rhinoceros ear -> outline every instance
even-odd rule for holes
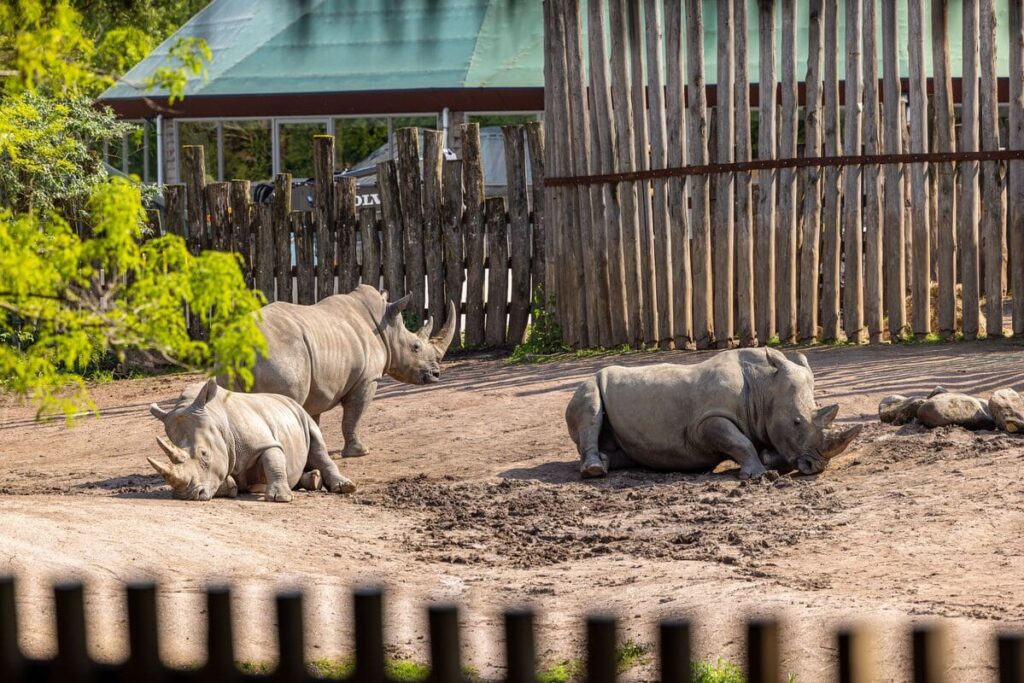
[[[210,378],[199,392],[192,404],[192,408],[197,409],[201,409],[216,396],[218,390],[218,386],[215,378]]]
[[[155,403],[151,403],[150,408],[150,412],[153,416],[161,421],[166,421],[166,420],[170,413],[162,409]]]
[[[808,360],[804,354],[800,352],[795,352],[794,354],[797,363],[809,371],[812,371]]]
[[[784,369],[787,362],[787,360],[782,353],[770,347],[765,347],[766,359],[769,365],[777,371]]]
[[[388,323],[397,317],[400,313],[406,309],[411,299],[411,293],[408,293],[403,297],[393,302],[387,304],[383,318],[384,323]]]
[[[831,425],[837,414],[839,407],[837,403],[832,405],[820,408],[815,412],[814,419],[814,424],[822,429],[826,429]]]

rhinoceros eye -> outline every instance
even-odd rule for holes
[[[794,419],[794,425],[796,426],[800,426],[802,423],[802,419],[799,417],[798,417]]]
[[[418,342],[415,342],[412,347],[413,351],[419,353],[422,349],[422,344]]]

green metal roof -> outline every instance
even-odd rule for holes
[[[143,93],[136,87],[158,68],[168,64],[167,50],[181,37],[203,37],[214,52],[207,79],[191,78],[185,95],[236,95],[407,90],[430,88],[506,88],[543,87],[543,35],[542,4],[537,0],[214,0],[100,98],[109,99],[167,95],[161,91]]]

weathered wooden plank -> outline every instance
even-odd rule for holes
[[[864,290],[862,254],[863,242],[861,168],[854,166],[845,169],[843,189],[842,235],[844,248],[843,325],[848,340],[858,343],[864,342],[864,315],[863,302]],[[845,0],[846,51],[845,92],[845,116],[843,124],[843,147],[845,155],[856,155],[861,153],[861,135],[862,85],[861,81],[862,33],[862,0]]]
[[[381,239],[378,221],[378,215],[376,209],[371,206],[365,206],[359,209],[359,229],[361,241],[362,256],[361,275],[361,284],[367,284],[377,289],[381,289]]]
[[[524,340],[530,307],[530,273],[529,252],[530,248],[529,217],[526,185],[524,132],[522,126],[507,126],[502,129],[504,142],[508,199],[509,224],[508,228],[511,245],[511,298],[509,308],[507,340],[510,345],[520,344]]]
[[[952,162],[932,165],[937,178],[936,217],[935,233],[937,238],[938,326],[940,335],[945,338],[952,338],[956,329],[956,221],[955,217],[956,177],[955,166]],[[933,95],[935,115],[935,152],[954,152],[954,115],[948,31],[948,0],[932,0],[931,6],[932,38],[932,56],[934,88]]]
[[[535,293],[538,287],[543,286],[545,292],[553,292],[553,287],[548,280],[549,276],[547,265],[548,256],[546,246],[546,206],[544,185],[545,171],[545,146],[544,125],[540,122],[530,122],[526,126],[532,184],[532,252],[531,265],[532,285],[531,294]],[[459,171],[460,185],[460,208],[461,206],[461,167]],[[546,294],[542,304],[547,305]]]
[[[764,344],[777,335],[776,275],[776,171],[768,170],[758,173],[758,198],[755,239],[756,266],[754,270],[756,327],[758,337]],[[775,0],[760,0],[758,5],[759,60],[758,159],[776,159],[775,147],[777,143],[775,121],[776,113],[775,32]],[[788,194],[788,187],[781,194]]]
[[[443,255],[445,278],[445,300],[455,301],[457,314],[452,348],[460,348],[462,344],[461,330],[462,328],[461,303],[463,299],[463,289],[465,265],[463,230],[463,162],[459,160],[450,160],[443,163],[443,186],[442,209]]]
[[[207,209],[205,203],[205,196],[206,178],[204,148],[202,146],[184,145],[181,152],[181,176],[184,180],[186,188],[187,225],[188,229],[187,238],[188,246],[191,253],[196,254],[209,247],[208,231],[206,225]]]
[[[508,265],[509,257],[508,236],[504,197],[491,197],[485,201],[488,278],[486,311],[486,327],[485,340],[488,347],[502,347],[505,343],[508,318]]]
[[[691,176],[688,182],[691,205],[693,318],[694,340],[698,349],[708,348],[714,342],[712,248],[710,218],[709,178],[705,176]],[[687,39],[686,43],[688,80],[687,91],[688,150],[686,163],[703,166],[708,161],[707,130],[707,107],[705,83],[703,46],[704,38],[702,0],[685,0]]]
[[[798,317],[801,342],[812,342],[817,338],[819,247],[821,223],[821,168],[809,167],[804,172],[803,236],[800,260]],[[810,0],[808,20],[809,31],[806,85],[805,157],[821,156],[822,120],[821,76],[824,53],[822,42],[823,16],[822,0]]]
[[[422,133],[424,142],[423,151],[423,246],[427,283],[428,315],[433,318],[435,326],[439,329],[444,322],[446,314],[447,300],[444,294],[444,270],[442,254],[443,245],[441,232],[442,214],[442,185],[443,131],[423,129]],[[523,211],[528,212],[525,195],[523,201]]]
[[[166,186],[164,190],[165,202],[165,232],[186,238],[188,233],[186,219],[186,184],[172,184]]]
[[[272,205],[268,203],[254,204],[254,215],[256,239],[256,243],[254,255],[255,271],[254,279],[256,285],[263,293],[268,302],[276,301],[275,286],[275,264],[276,258],[275,251],[273,214]]]
[[[865,198],[864,221],[864,309],[869,341],[874,344],[882,342],[883,326],[883,264],[880,169],[878,165],[864,165],[862,169],[862,185]],[[877,49],[877,17],[876,4],[873,0],[863,3],[863,112],[864,154],[878,154],[880,149]]]
[[[564,79],[556,76],[560,64],[564,69],[564,41],[560,42],[552,1],[543,4],[545,57],[544,62],[545,83],[544,96],[545,105],[544,132],[546,138],[544,163],[547,174],[558,176],[561,172],[560,153],[565,127]],[[567,207],[563,198],[567,189],[559,187],[546,187],[544,192],[546,216],[545,251],[546,258],[545,269],[546,306],[548,311],[562,327],[563,342],[570,343],[574,328],[566,325],[569,315],[562,299],[563,284],[565,280],[564,263],[561,246]]]
[[[969,340],[976,339],[979,331],[980,315],[980,262],[979,247],[978,162],[967,161],[959,163],[960,191],[958,202],[959,269],[962,286],[962,326],[964,337]],[[978,0],[963,0],[962,39],[963,52],[962,105],[962,124],[960,129],[959,146],[960,151],[978,151],[978,101],[979,23]]]
[[[612,111],[609,65],[605,46],[606,2],[588,2],[588,34],[590,85],[590,99],[593,109],[591,120],[591,171],[597,173],[613,173],[616,167],[616,145]],[[610,345],[629,344],[627,304],[620,210],[617,186],[602,184],[591,189],[599,195],[592,200],[595,207],[601,207],[605,237],[609,290],[608,312],[609,318]]]
[[[423,246],[423,226],[422,189],[420,169],[418,129],[414,128],[400,128],[396,133],[397,161],[405,268],[405,290],[412,293],[411,303],[403,315],[407,323],[417,329],[422,325],[425,306],[425,276]]]
[[[316,230],[311,212],[305,211],[294,211],[290,216],[290,223],[295,242],[296,268],[296,283],[297,303],[305,305],[316,303],[315,291],[317,276],[314,262],[315,252],[314,246]]]
[[[633,138],[635,166],[638,170],[650,169],[649,136],[646,113],[648,91],[645,87],[644,66],[643,32],[641,15],[642,3],[635,0],[631,0],[626,3],[626,19],[628,42],[627,54],[630,58],[630,91],[633,111],[636,117],[633,127]],[[646,344],[657,344],[661,329],[660,317],[661,311],[657,292],[658,286],[657,264],[655,254],[654,222],[651,188],[649,182],[637,182],[637,200],[639,224],[640,274],[644,303],[644,340]]]
[[[210,248],[219,251],[229,251],[232,247],[231,241],[232,231],[230,216],[230,184],[225,182],[215,182],[207,185],[205,189],[205,200],[210,220],[209,226],[210,232]]]
[[[777,331],[782,342],[791,343],[797,340],[797,323],[798,207],[797,180],[799,176],[794,169],[783,169],[778,174],[778,220],[777,277]],[[781,0],[781,102],[782,108],[779,129],[779,158],[796,158],[798,142],[798,84],[796,76],[796,31],[797,21],[796,0]]]
[[[278,174],[275,180],[275,190],[273,210],[273,224],[275,251],[275,266],[277,282],[277,301],[293,302],[292,229],[290,221],[291,189],[291,174]]]
[[[734,344],[734,291],[735,230],[734,217],[735,176],[731,173],[722,173],[715,176],[714,267],[714,315],[715,343],[718,348],[728,348]],[[725,0],[717,4],[717,101],[716,114],[717,136],[717,163],[731,163],[734,159],[734,94],[735,68],[733,1]]]
[[[821,264],[822,268],[821,309],[822,339],[828,341],[839,339],[841,335],[840,308],[841,231],[841,177],[844,170],[837,167],[826,167],[823,174],[823,221]],[[838,0],[824,0],[824,38],[823,43],[825,50],[823,95],[824,103],[823,131],[825,154],[829,156],[838,156],[840,148],[838,85],[839,43],[838,38]]]
[[[997,161],[983,161],[981,165],[982,209],[981,226],[984,236],[984,264],[986,301],[985,312],[987,337],[1003,337],[1002,300],[1006,290],[1006,226],[1005,183],[1001,170],[1001,163]],[[996,15],[995,0],[980,0],[979,60],[980,72],[981,141],[983,150],[998,150],[1000,146],[996,62]]]
[[[484,327],[484,188],[478,123],[463,125],[463,176],[465,215],[466,291],[465,344],[469,347],[479,347],[485,342]]]
[[[389,295],[389,300],[395,301],[409,293],[405,288],[400,191],[397,174],[397,165],[394,160],[378,163],[377,168],[378,186],[382,208],[383,236],[383,249],[382,260],[384,268],[384,286]]]
[[[1012,307],[1012,331],[1015,336],[1024,335],[1024,161],[1015,160],[1008,163],[1009,230],[1011,287],[1013,296]],[[1010,76],[1009,129],[1008,136],[1010,149],[1024,149],[1024,14],[1019,0],[1011,0],[1009,10],[1009,70]]]
[[[735,269],[736,321],[739,343],[744,346],[755,346],[758,342],[754,310],[754,287],[756,275],[754,267],[753,202],[750,172],[737,172],[735,176]],[[735,104],[735,161],[748,161],[752,157],[751,145],[747,34],[748,28],[746,0],[732,0],[735,50],[734,96]]]
[[[630,94],[630,75],[626,57],[628,46],[625,17],[625,0],[610,0],[609,6],[611,81],[615,85],[611,92],[614,121],[617,164],[621,172],[628,172],[636,169],[635,149],[632,142],[634,121],[633,104]],[[626,325],[629,338],[634,345],[641,345],[645,339],[644,310],[645,302],[641,280],[640,221],[639,216],[637,183],[621,183],[616,187],[621,209],[620,213],[627,313]]]
[[[895,341],[903,332],[906,325],[905,293],[906,287],[904,213],[904,196],[901,164],[889,164],[883,167],[884,179],[884,239],[885,297],[890,338]],[[902,110],[900,106],[900,91],[898,45],[897,0],[883,0],[881,18],[883,38],[883,107],[884,145],[886,154],[899,154],[902,150],[902,136],[897,132],[903,129]]]
[[[322,299],[335,293],[335,272],[337,260],[337,235],[339,227],[334,184],[335,157],[334,150],[334,136],[316,135],[313,138],[314,184],[314,213],[316,229],[316,300]]]
[[[609,346],[611,339],[609,305],[609,281],[606,238],[601,190],[598,186],[580,186],[576,188],[579,211],[576,226],[578,237],[573,243],[575,261],[582,269],[577,280],[580,300],[578,305],[586,320],[584,346]],[[572,169],[575,174],[588,174],[590,170],[591,137],[586,83],[583,78],[583,63],[582,19],[579,0],[565,0],[566,42],[566,55],[569,65],[581,65],[567,69],[571,128]]]
[[[357,253],[356,233],[358,225],[356,199],[357,201],[357,183],[354,177],[347,177],[336,180],[334,186],[336,218],[335,253],[337,265],[337,292],[348,293],[357,287],[360,281],[360,274]]]
[[[672,279],[674,343],[677,349],[694,349],[692,308],[693,304],[687,193],[687,186],[681,178],[672,178],[668,185],[669,232],[672,262],[671,275]],[[669,167],[682,167],[685,163],[686,138],[684,117],[685,105],[683,51],[682,0],[666,0],[664,5],[665,17],[666,78],[667,162]]]
[[[663,348],[674,347],[674,294],[672,276],[672,237],[669,232],[667,180],[658,179],[651,182],[652,187],[650,208],[652,240],[649,246],[654,256],[652,273],[654,277],[653,288],[658,327],[653,341]],[[664,48],[658,0],[644,0],[644,9],[646,37],[649,147],[650,154],[649,168],[664,168],[666,163],[666,140],[667,136],[663,78],[664,64]]]
[[[255,287],[253,268],[253,248],[252,213],[250,201],[250,180],[233,180],[230,184],[231,250],[240,255],[243,260],[243,271],[249,288]]]
[[[930,333],[930,269],[931,249],[929,221],[929,197],[927,189],[927,164],[916,163],[910,165],[911,179],[911,222],[913,233],[912,326],[915,335],[922,337]],[[927,105],[924,63],[924,11],[923,0],[908,0],[908,40],[909,94],[911,153],[922,153],[927,151]]]

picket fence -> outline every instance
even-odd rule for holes
[[[278,663],[271,675],[241,674],[234,657],[230,588],[210,588],[207,593],[207,662],[191,670],[169,669],[160,660],[156,588],[153,584],[130,584],[126,589],[130,656],[121,664],[103,664],[92,661],[88,653],[83,588],[79,582],[55,586],[57,653],[52,660],[26,659],[19,650],[14,580],[0,578],[0,682],[25,683],[38,681],[76,683],[180,681],[184,682],[265,681],[300,683],[316,680],[306,663],[302,595],[293,591],[276,596]],[[354,669],[348,680],[358,683],[387,683],[381,590],[373,588],[354,591]],[[462,661],[457,607],[441,605],[429,607],[430,683],[465,683]],[[512,683],[536,683],[537,671],[533,613],[525,609],[505,612],[505,647],[507,668],[502,680]],[[746,671],[748,683],[780,683],[780,625],[774,620],[757,619],[747,623]],[[616,648],[617,644],[616,619],[596,614],[586,620],[586,661],[582,681],[586,683],[613,683],[617,678]],[[948,658],[951,648],[940,626],[917,626],[911,633],[912,669],[910,680],[916,683],[949,683]],[[661,683],[688,683],[691,679],[691,627],[686,620],[664,620],[659,627],[659,666]],[[866,683],[873,680],[865,632],[843,629],[836,634],[835,679],[840,683]],[[1017,634],[997,635],[998,683],[1024,683],[1024,636]]]
[[[509,198],[485,196],[478,123],[462,125],[462,159],[443,160],[443,131],[423,130],[422,153],[416,128],[399,129],[396,133],[397,159],[382,162],[376,167],[381,206],[356,206],[356,179],[348,177],[335,179],[333,136],[314,136],[313,211],[291,211],[292,178],[288,173],[275,176],[273,199],[265,204],[251,201],[250,180],[207,183],[203,146],[183,146],[181,161],[185,183],[166,186],[164,230],[184,237],[193,254],[209,248],[241,254],[248,283],[262,291],[268,300],[310,304],[336,293],[346,293],[363,283],[387,290],[392,299],[411,292],[412,302],[405,314],[407,325],[416,326],[429,314],[440,326],[450,299],[461,313],[453,345],[473,348],[512,346],[523,340],[530,316],[532,294],[545,277],[543,199],[542,195],[544,135],[539,123],[503,127]],[[527,185],[525,145],[529,144],[533,190]]]

